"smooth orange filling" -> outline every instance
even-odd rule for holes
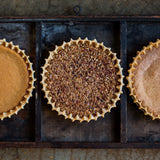
[[[21,56],[14,51],[1,45],[0,48],[0,113],[8,111],[18,105],[23,98],[26,92],[26,90],[28,87],[28,83],[29,79],[28,76],[28,72],[27,67],[24,61]]]

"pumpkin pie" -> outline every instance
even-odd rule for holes
[[[136,57],[134,59],[133,63],[130,64],[129,75],[127,78],[128,80],[128,87],[130,90],[130,94],[133,98],[135,103],[139,106],[140,109],[144,111],[145,115],[149,115],[153,118],[151,119],[156,119],[156,118],[160,119],[160,98],[159,100],[160,94],[160,40],[158,40],[154,43],[150,42],[148,46],[143,48],[144,49],[139,52],[138,52]]]
[[[2,120],[7,117],[11,117],[11,115],[16,114],[17,114],[19,110],[23,108],[26,103],[28,103],[29,98],[32,96],[33,85],[34,81],[33,71],[32,67],[32,63],[29,61],[28,56],[26,56],[23,50],[19,49],[19,47],[14,45],[13,44],[12,42],[8,43],[5,39],[1,40],[0,41],[0,119]]]
[[[45,65],[41,68],[43,69],[42,78],[43,91],[45,92],[45,96],[48,100],[48,104],[52,105],[52,110],[56,110],[58,114],[70,119],[73,121],[77,120],[81,122],[84,121],[97,120],[98,117],[104,117],[106,112],[110,112],[111,108],[116,107],[116,103],[119,99],[119,97],[122,92],[123,78],[122,73],[122,69],[120,66],[120,60],[117,58],[115,53],[111,52],[111,49],[104,46],[103,43],[99,43],[95,40],[90,41],[87,38],[83,40],[80,38],[77,40],[72,40],[72,38],[70,42],[65,42],[60,46],[56,46],[55,50],[50,52],[49,56],[46,60]]]

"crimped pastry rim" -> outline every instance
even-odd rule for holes
[[[119,99],[120,101],[120,96],[122,92],[122,88],[124,84],[123,85],[123,80],[122,69],[120,65],[120,60],[116,57],[116,53],[111,52],[111,48],[108,48],[103,45],[103,41],[102,43],[98,43],[96,39],[92,40],[88,40],[88,38],[82,39],[80,37],[76,40],[71,39],[69,42],[62,42],[64,43],[60,46],[56,46],[54,51],[49,51],[49,56],[46,60],[45,58],[45,64],[42,68],[42,82],[41,80],[42,88],[43,92],[44,90],[45,96],[43,97],[47,98],[48,102],[46,103],[49,104],[52,106],[52,110],[56,110],[58,113],[58,115],[63,115],[65,118],[66,119],[68,118],[72,120],[73,123],[76,120],[81,121],[79,122],[85,121],[89,122],[91,120],[97,120],[98,117],[104,117],[105,113],[111,111],[111,108],[116,107],[116,103]],[[57,54],[57,50],[60,48],[64,48],[64,47],[66,44],[70,46],[72,43],[73,42],[78,43],[80,40],[83,43],[87,41],[88,42],[91,44],[92,43],[96,43],[98,48],[100,45],[104,47],[104,51],[106,49],[108,49],[110,53],[108,53],[113,55],[112,61],[113,60],[117,60],[117,63],[115,65],[116,68],[119,68],[119,72],[118,70],[117,75],[119,75],[120,78],[117,80],[120,84],[121,85],[117,85],[116,90],[117,88],[118,92],[114,94],[116,95],[115,97],[117,98],[112,99],[113,103],[112,105],[110,104],[108,104],[108,109],[103,108],[101,114],[97,112],[97,116],[90,115],[90,117],[85,116],[81,118],[77,115],[76,117],[73,117],[72,114],[67,115],[65,112],[65,109],[62,113],[62,111],[60,111],[60,107],[55,108],[55,103],[52,103],[51,101],[51,97],[49,97],[49,91],[46,90],[47,84],[45,82],[46,78],[45,73],[47,73],[47,69],[46,71],[47,66],[49,66],[48,62],[54,57],[52,56],[54,52]]]
[[[131,63],[130,64],[130,69],[128,71],[129,75],[125,78],[128,80],[128,84],[127,87],[128,87],[130,91],[130,95],[133,99],[134,103],[136,103],[138,105],[139,109],[143,111],[145,115],[147,115],[151,116],[152,120],[156,119],[160,119],[160,114],[156,115],[154,115],[154,113],[150,111],[148,106],[144,106],[142,105],[142,101],[138,100],[138,98],[136,94],[134,92],[135,88],[133,86],[134,81],[132,79],[134,76],[133,71],[137,68],[135,67],[139,65],[138,64],[137,60],[138,60],[142,59],[142,55],[147,55],[146,50],[152,51],[153,46],[154,48],[158,48],[160,43],[160,41],[158,38],[157,41],[153,43],[154,42],[150,42],[148,46],[145,47],[145,45],[141,51],[137,51],[137,56],[133,58],[133,62]]]
[[[23,97],[23,100],[19,102],[19,104],[12,109],[8,110],[10,111],[0,113],[0,119],[3,120],[3,119],[9,117],[10,119],[12,115],[17,114],[18,114],[18,110],[19,111],[22,109],[24,109],[25,104],[29,103],[30,96],[31,98],[32,96],[32,92],[34,88],[34,80],[35,82],[34,75],[34,71],[32,67],[33,64],[30,62],[29,58],[30,57],[26,55],[24,50],[21,50],[18,45],[14,45],[13,42],[7,42],[6,39],[1,39],[0,41],[0,45],[3,45],[5,47],[15,51],[18,55],[19,54],[24,61],[28,67],[29,79],[29,85],[27,89],[27,95],[26,93]]]

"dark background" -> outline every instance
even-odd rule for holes
[[[7,16],[29,16],[27,17],[36,16],[65,16],[74,15],[84,16],[95,15],[99,16],[108,15],[160,15],[160,0],[142,0],[144,1],[138,0],[0,0],[0,17]],[[4,148],[0,150],[0,160],[22,160],[20,159],[27,160],[33,159],[36,160],[43,160],[54,159],[59,160],[63,159],[64,160],[81,159],[85,160],[90,159],[94,160],[101,159],[99,160],[117,159],[121,160],[128,159],[150,159],[154,160],[156,159],[160,159],[160,150],[151,150],[153,149],[143,150],[132,149],[124,150],[116,150],[118,149],[111,150],[105,149],[107,150],[73,150],[69,149],[65,150],[61,149],[24,149]],[[78,6],[78,8],[74,7]]]

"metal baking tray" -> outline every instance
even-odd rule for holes
[[[110,112],[105,114],[105,118],[99,118],[97,121],[85,122],[80,123],[77,121],[73,123],[70,119],[65,120],[63,116],[58,116],[57,111],[51,111],[51,106],[47,105],[47,101],[44,97],[44,93],[41,91],[42,87],[40,83],[41,79],[41,68],[44,64],[45,60],[49,55],[49,51],[54,49],[56,45],[61,45],[64,41],[68,41],[71,39],[83,38],[87,37],[91,40],[96,38],[100,42],[104,42],[104,45],[111,48],[121,60],[124,76],[128,75],[127,71],[137,50],[141,50],[144,45],[148,45],[150,41],[156,41],[157,38],[160,38],[160,16],[131,16],[104,16],[102,17],[34,17],[30,18],[26,17],[0,17],[0,39],[5,38],[8,42],[12,40],[14,44],[19,45],[21,49],[25,49],[26,53],[30,56],[30,60],[34,63],[35,76],[37,80],[35,83],[35,89],[33,93],[34,96],[30,99],[29,104],[25,106],[25,109],[20,111],[17,115],[7,118],[0,122],[0,147],[40,147],[63,148],[160,148],[160,120],[151,120],[150,116],[145,116],[143,112],[134,104],[132,99],[129,95],[128,89],[124,86],[121,101],[117,103],[117,107]],[[123,81],[127,84],[126,80]]]

